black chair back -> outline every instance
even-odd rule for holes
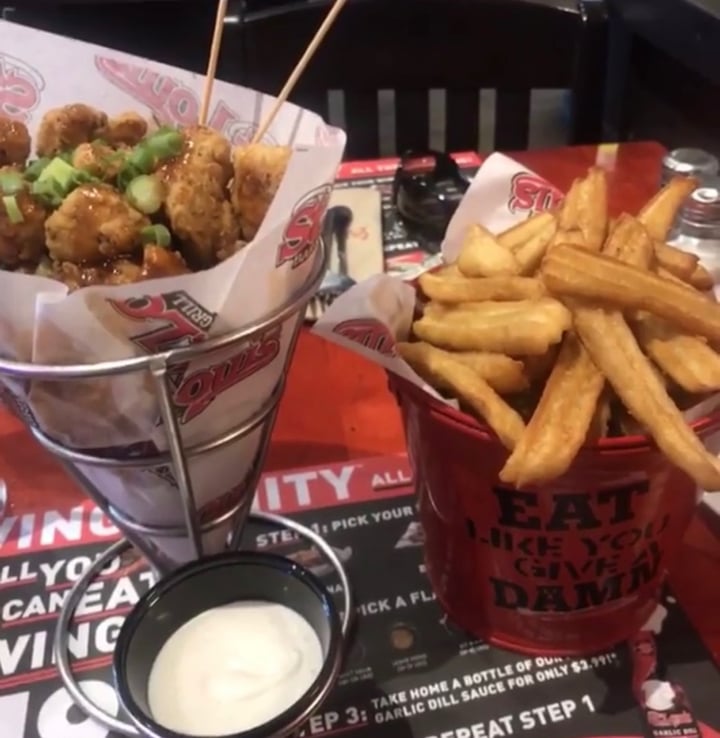
[[[327,117],[330,91],[341,91],[344,99],[344,121],[348,134],[348,158],[377,156],[380,146],[379,90],[394,90],[395,148],[398,153],[413,147],[426,148],[430,142],[430,90],[445,90],[445,150],[478,149],[480,117],[480,89],[488,88],[496,90],[494,148],[515,151],[528,146],[531,90],[564,88],[572,90],[571,143],[597,142],[601,139],[605,89],[607,42],[605,3],[601,0],[350,0],[300,80],[292,100]],[[306,0],[247,13],[235,31],[241,48],[238,72],[244,84],[271,92],[278,92],[329,8],[329,0]],[[239,47],[227,38],[226,55]]]

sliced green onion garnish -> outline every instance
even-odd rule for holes
[[[65,194],[72,188],[77,170],[60,157],[55,157],[43,170],[38,178],[37,182],[44,182],[52,180],[56,181]]]
[[[171,242],[171,234],[166,226],[159,224],[146,227],[141,230],[141,237],[143,244],[155,244],[161,247],[168,247]]]
[[[17,202],[15,195],[4,195],[2,199],[8,218],[12,224],[18,224],[24,222],[24,216]]]
[[[169,129],[161,129],[153,134],[142,142],[140,146],[144,148],[148,151],[155,157],[159,159],[165,159],[176,155],[180,153],[184,143],[184,139],[181,133],[175,130]]]
[[[27,180],[31,181],[35,181],[50,162],[50,158],[44,157],[30,163],[25,170],[24,175]]]
[[[129,164],[125,164],[117,176],[117,185],[119,190],[126,190],[132,181],[143,173],[138,171]]]
[[[141,144],[134,149],[127,158],[127,164],[134,168],[138,173],[147,174],[151,173],[155,166],[156,158],[148,148]]]
[[[21,174],[14,171],[0,171],[0,192],[6,195],[14,195],[21,191],[24,187],[25,183]]]
[[[65,195],[57,181],[52,179],[44,181],[36,181],[32,184],[31,193],[38,199],[50,207],[58,207],[64,199]]]
[[[149,215],[155,213],[161,208],[163,199],[163,188],[161,182],[155,177],[151,175],[140,175],[131,181],[127,187],[125,193],[127,198],[131,205],[141,212]]]
[[[81,169],[76,169],[72,177],[72,185],[77,186],[84,184],[96,183],[100,183],[102,181],[99,178],[93,175],[89,172]]]

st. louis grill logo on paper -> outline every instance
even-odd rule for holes
[[[333,332],[370,350],[391,357],[396,355],[395,341],[386,326],[376,319],[351,319],[339,323],[333,328]]]
[[[303,197],[293,210],[277,253],[276,266],[280,267],[289,263],[293,269],[302,265],[311,257],[314,252],[323,227],[323,217],[327,209],[332,191],[332,185],[326,184],[311,191]]]
[[[198,97],[192,89],[177,79],[149,68],[132,64],[112,58],[98,55],[94,58],[96,68],[105,79],[149,109],[155,118],[161,123],[188,126],[196,125],[199,108]],[[220,99],[209,117],[208,126],[221,133],[234,145],[249,143],[257,130],[258,124],[241,116],[224,101]],[[266,134],[263,138],[264,143],[273,144],[277,143],[272,134]]]
[[[200,342],[206,338],[217,316],[203,307],[183,290],[164,294],[132,298],[122,301],[108,300],[109,305],[126,319],[143,323],[143,330],[132,337],[132,341],[146,353],[152,354]]]
[[[149,68],[135,65],[109,57],[98,55],[94,58],[96,69],[110,83],[147,107],[161,123],[188,126],[196,125],[199,111],[199,104],[197,95],[191,88],[171,76],[163,74]]]
[[[214,365],[195,370],[189,365],[172,369],[169,377],[175,388],[173,396],[175,405],[180,415],[179,419],[182,424],[188,423],[200,415],[219,396],[269,365],[280,353],[281,326],[276,326],[261,334],[256,334],[248,340],[237,353]]]
[[[174,388],[173,399],[183,424],[195,419],[220,395],[268,365],[280,354],[281,325],[261,333],[252,336],[231,356],[226,356],[213,365],[197,368],[191,363],[171,366],[169,377]],[[144,328],[130,339],[146,353],[151,354],[191,345],[205,340],[217,316],[194,300],[183,290],[160,295],[139,297],[122,301],[108,300],[113,309],[125,318],[142,323]]]
[[[559,190],[542,178],[528,172],[522,172],[515,175],[512,179],[508,204],[508,208],[512,214],[527,213],[537,213],[552,209],[562,201],[563,195]]]
[[[0,52],[0,116],[6,117],[24,122],[28,122],[33,111],[38,107],[45,85],[45,81],[41,73],[25,61]]]
[[[259,129],[260,126],[258,122],[247,120],[239,115],[224,101],[220,99],[210,116],[208,125],[222,134],[234,145],[238,145],[250,143]],[[278,145],[278,140],[270,133],[266,132],[263,136],[262,143],[268,145]]]

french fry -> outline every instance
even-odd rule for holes
[[[522,362],[501,354],[482,352],[449,352],[432,347],[435,352],[441,352],[456,361],[468,367],[485,380],[495,391],[502,395],[516,393],[526,390],[529,385],[524,366]],[[398,351],[401,357],[411,365],[427,354],[429,345],[422,342],[406,343],[402,342],[397,344]]]
[[[534,274],[541,262],[544,255],[557,231],[557,221],[552,215],[545,222],[543,227],[517,248],[514,253],[517,261],[520,266],[520,275],[529,275]]]
[[[667,233],[682,203],[696,185],[685,178],[671,182],[636,216],[624,213],[611,221],[607,209],[607,180],[601,169],[590,169],[586,177],[575,181],[559,210],[535,216],[495,237],[482,228],[470,229],[454,274],[449,268],[420,278],[421,290],[429,300],[412,330],[421,343],[401,344],[400,355],[409,354],[408,363],[418,365],[433,356],[435,373],[415,368],[426,380],[457,396],[479,416],[500,412],[489,425],[505,435],[504,445],[511,451],[499,479],[515,486],[546,485],[567,471],[583,445],[594,443],[608,435],[648,433],[667,458],[707,490],[720,490],[720,461],[706,451],[682,414],[720,388],[720,305],[709,293],[713,280],[698,258],[666,243]],[[507,399],[501,411],[484,389],[479,397],[467,398],[471,375]],[[461,376],[457,367],[472,373]],[[507,410],[514,414],[509,427]]]
[[[540,300],[509,303],[471,303],[460,309],[448,309],[432,303],[427,306],[422,318],[413,324],[413,332],[420,339],[438,347],[458,351],[482,351],[505,354],[511,356],[540,355],[545,354],[551,345],[559,343],[563,333],[570,325],[570,313],[560,302],[546,298]]]
[[[546,354],[531,356],[523,356],[522,360],[525,367],[525,372],[531,383],[544,383],[551,371],[557,359],[559,351],[559,345],[552,345]]]
[[[542,484],[561,475],[567,471],[585,440],[596,410],[598,400],[605,384],[604,378],[572,332],[565,336],[558,358],[546,384],[540,401],[530,421],[511,455],[500,473],[500,480],[521,488],[527,484]]]
[[[696,255],[685,252],[670,245],[660,242],[656,242],[654,247],[657,264],[671,273],[683,281],[687,282],[697,267],[699,260]]]
[[[692,273],[687,280],[690,285],[701,291],[708,291],[712,289],[714,285],[714,279],[710,273],[702,264],[698,263]]]
[[[644,226],[631,215],[623,214],[616,221],[602,250],[602,254],[643,269],[648,269],[652,263],[654,256],[653,244]]]
[[[686,177],[674,177],[643,207],[638,216],[638,220],[644,225],[652,239],[657,242],[665,243],[678,212],[686,200],[698,185],[697,179]]]
[[[429,299],[445,303],[455,303],[488,300],[495,301],[533,299],[537,299],[547,294],[544,286],[540,280],[517,276],[507,276],[489,277],[485,279],[451,275],[443,275],[439,276],[435,273],[427,272],[419,277],[419,285],[422,291]]]
[[[704,341],[694,336],[684,334],[655,316],[645,313],[640,313],[632,324],[639,343],[648,356],[678,385],[688,392],[701,394],[712,391],[720,390],[720,355]]]
[[[454,277],[461,277],[462,275],[456,263],[450,263],[442,266],[433,271],[432,274],[439,278]]]
[[[709,300],[701,293],[647,271],[618,262],[603,255],[596,255],[575,247],[559,246],[547,253],[541,267],[542,278],[551,294],[599,301],[624,310],[643,310],[655,314],[691,334],[703,336],[716,343],[720,343],[720,305]]]
[[[575,180],[564,202],[560,214],[558,231],[563,234],[566,240],[562,241],[557,236],[555,243],[574,243],[593,251],[599,251],[606,237],[608,225],[607,204],[607,181],[605,171],[594,166],[584,179]],[[577,232],[581,233],[581,238],[577,237]]]
[[[583,248],[587,248],[586,240],[583,233],[579,229],[564,230],[558,229],[552,239],[549,248],[551,249],[558,245],[564,244],[567,245],[575,245]]]
[[[564,199],[560,208],[558,220],[558,230],[564,232],[579,229],[580,210],[582,179],[576,178],[573,182]]]
[[[595,423],[595,433],[599,433],[602,422],[606,428],[610,410],[605,407],[598,408],[606,379],[595,365],[584,347],[573,333],[568,333],[564,338],[559,354],[544,388],[540,401],[519,442],[500,474],[501,480],[521,487],[527,484],[541,484],[564,474],[572,463]],[[643,226],[629,215],[618,220],[604,248],[610,257],[648,267],[652,258],[652,243]],[[592,206],[582,201],[577,218],[585,223],[587,245],[596,248],[596,238],[604,238],[606,201],[603,205],[603,217],[598,218],[597,214],[584,216],[580,213],[592,213]],[[604,178],[596,180],[578,188],[581,198],[604,185]]]
[[[586,247],[592,251],[599,251],[603,245],[607,234],[608,226],[608,204],[607,179],[605,171],[597,167],[593,167],[586,178],[581,182],[579,197],[579,209],[577,226],[584,236]]]
[[[431,384],[452,394],[487,422],[507,449],[512,449],[520,438],[525,426],[521,417],[494,391],[490,385],[469,367],[454,359],[452,355],[426,344],[411,344],[419,347],[410,352],[405,349],[404,358],[421,377]]]
[[[655,271],[660,277],[664,279],[672,282],[687,289],[693,286],[679,278],[671,272],[660,266],[656,264]]]
[[[660,449],[674,464],[685,471],[705,490],[720,490],[720,463],[713,454],[709,453],[686,422],[660,382],[619,311],[575,305],[573,309],[574,324],[582,342],[595,364],[602,372],[632,416],[651,434]]]
[[[457,261],[458,266],[463,275],[470,277],[483,277],[517,275],[520,271],[520,266],[512,252],[501,245],[493,235],[485,228],[476,225],[469,228]]]
[[[556,219],[553,214],[546,212],[536,214],[505,231],[497,236],[498,242],[504,247],[512,251],[515,251],[543,231],[551,223],[556,223]]]

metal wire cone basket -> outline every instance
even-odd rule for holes
[[[234,550],[239,546],[261,472],[286,378],[308,302],[314,297],[328,268],[329,253],[325,239],[319,239],[315,270],[303,286],[281,306],[261,319],[229,333],[196,344],[151,355],[84,365],[44,365],[0,359],[0,378],[27,382],[62,383],[115,377],[138,372],[149,372],[167,442],[167,451],[126,451],[94,453],[71,448],[50,437],[25,417],[29,429],[40,444],[60,460],[66,470],[126,537],[104,551],[75,583],[59,615],[54,636],[54,655],[62,682],[77,705],[88,715],[111,731],[128,736],[139,736],[136,727],[109,713],[84,693],[73,673],[68,648],[74,613],[92,580],[114,559],[133,546],[143,554],[158,577],[178,564],[149,543],[153,539],[181,539],[190,543],[193,558],[200,558],[208,554],[203,543],[203,535],[216,530],[222,531],[224,548]],[[222,433],[199,444],[187,445],[183,443],[177,409],[174,405],[171,375],[173,367],[249,343],[253,337],[294,320],[291,338],[278,381],[269,395],[250,416],[244,418]],[[110,474],[148,466],[168,467],[172,472],[183,511],[184,525],[160,525],[133,518],[110,502],[98,484],[89,479],[88,469],[106,469]],[[257,433],[256,453],[233,498],[222,505],[212,507],[209,515],[199,508],[189,469],[191,462],[237,443],[251,435]],[[329,544],[317,534],[296,522],[277,515],[256,513],[251,516],[263,523],[288,528],[317,547],[334,568],[343,590],[343,634],[347,634],[351,620],[352,606],[349,582],[342,564]]]
[[[320,239],[316,258],[317,266],[304,285],[281,306],[263,318],[232,332],[191,345],[151,355],[84,365],[45,365],[0,359],[0,377],[27,382],[64,383],[82,380],[105,379],[146,371],[151,377],[160,417],[167,441],[166,452],[138,450],[129,455],[126,449],[98,454],[70,448],[54,439],[32,424],[28,426],[38,442],[60,460],[67,471],[116,525],[136,548],[142,552],[156,571],[163,572],[182,562],[174,561],[150,543],[154,539],[174,538],[189,541],[193,559],[208,555],[202,540],[204,535],[218,528],[231,533],[223,538],[228,548],[237,546],[251,506],[256,486],[262,469],[279,403],[307,304],[315,294],[327,269],[328,253],[325,242]],[[172,368],[234,347],[239,349],[254,337],[294,320],[292,336],[276,386],[251,416],[242,419],[220,435],[190,447],[183,443],[179,418],[173,401]],[[119,474],[126,470],[149,466],[167,467],[171,470],[183,511],[184,525],[161,525],[134,518],[113,504],[89,477],[89,470],[102,469]],[[209,511],[199,509],[189,467],[192,460],[228,447],[253,433],[257,435],[255,457],[229,503],[211,506]]]

